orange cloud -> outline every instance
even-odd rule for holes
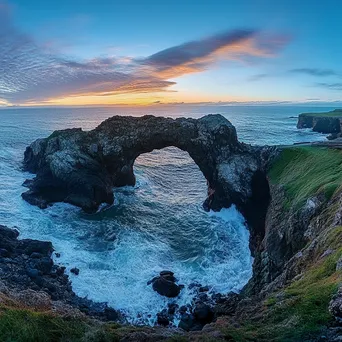
[[[179,77],[183,75],[204,71],[215,64],[218,60],[246,60],[252,58],[267,58],[274,57],[281,48],[288,43],[290,38],[286,36],[276,35],[271,36],[262,34],[251,30],[239,30],[237,31],[227,32],[200,40],[187,43],[161,51],[147,58],[143,63],[145,66],[145,71],[153,74],[157,77],[164,79],[169,79]]]

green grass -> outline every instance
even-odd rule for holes
[[[56,316],[50,313],[36,312],[26,309],[12,308],[3,305],[0,309],[0,341],[3,342],[114,342],[119,340],[118,336],[112,328],[110,324],[104,325],[92,325],[87,322],[80,319],[67,319]]]
[[[336,109],[334,110],[329,112],[315,113],[303,113],[299,115],[307,116],[324,117],[342,117],[342,109]]]
[[[323,241],[324,245],[323,249],[321,246],[320,250],[321,254],[324,250],[331,249],[336,250],[342,247],[342,226],[333,226],[329,231],[327,235]],[[328,248],[326,247],[327,245],[328,247]]]
[[[298,208],[304,204],[307,199],[319,193],[324,193],[328,201],[342,183],[342,151],[338,150],[319,147],[290,147],[283,150],[273,164],[269,172],[269,178],[271,183],[281,185],[285,188],[286,200],[285,206],[288,207],[291,205]]]
[[[68,321],[46,314],[38,313],[23,309],[2,308],[0,312],[0,340],[3,342],[35,342],[58,341],[70,339],[74,339],[75,340],[81,338],[85,330],[85,325],[79,323],[75,321]]]
[[[337,292],[340,279],[340,275],[336,271],[336,262],[342,254],[342,247],[338,251],[327,257],[321,264],[317,264],[308,271],[302,280],[295,282],[285,290],[285,293],[291,303],[287,308],[287,314],[293,317],[298,317],[298,326],[294,332],[287,332],[284,337],[288,336],[288,341],[291,337],[297,337],[298,340],[304,336],[314,335],[324,326],[328,324],[332,321],[332,317],[328,310],[328,306],[333,294]]]

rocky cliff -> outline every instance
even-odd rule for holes
[[[299,115],[298,119],[297,128],[301,129],[304,128],[312,128],[314,132],[327,133],[341,133],[342,112],[341,108],[330,112],[324,113],[304,113]]]
[[[342,187],[342,151],[317,147],[291,147],[282,150],[272,164],[268,172],[271,200],[266,214],[264,239],[257,245],[252,278],[243,291],[233,313],[219,319],[216,324],[228,326],[224,332],[234,340],[277,341],[338,341],[342,333],[342,299],[341,295],[342,281],[342,219]],[[230,309],[231,305],[228,300],[225,308]]]

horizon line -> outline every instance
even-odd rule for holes
[[[302,101],[235,101],[193,102],[167,102],[163,103],[163,102],[143,104],[90,104],[81,105],[79,104],[71,105],[43,104],[21,105],[0,105],[0,109],[41,108],[107,108],[122,107],[126,108],[135,107],[139,108],[142,107],[151,107],[174,106],[242,106],[266,106],[289,105],[324,105],[328,106],[341,105],[342,107],[342,100],[329,101],[319,100],[306,100]]]

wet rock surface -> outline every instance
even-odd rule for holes
[[[238,294],[232,292],[226,295],[213,292],[210,288],[210,286],[203,286],[197,282],[187,285],[193,300],[189,304],[181,306],[175,303],[168,303],[167,307],[159,312],[156,317],[156,324],[165,327],[173,327],[176,325],[182,330],[189,332],[201,331],[204,327],[213,322],[220,316],[232,314],[235,312],[237,305],[241,298]],[[170,273],[162,272],[165,275],[170,275]],[[174,277],[172,272],[172,277]]]
[[[184,286],[176,284],[176,278],[174,277],[174,273],[170,271],[162,271],[159,276],[154,278],[150,281],[149,280],[148,285],[152,285],[153,290],[157,292],[161,295],[164,296],[171,298],[177,297],[180,293],[180,292],[183,287]]]
[[[18,230],[10,228],[0,225],[0,292],[7,294],[21,302],[29,306],[37,307],[52,306],[56,303],[59,308],[68,311],[77,311],[100,319],[109,320],[117,320],[121,317],[118,312],[111,308],[105,303],[96,303],[86,298],[80,298],[73,292],[71,283],[67,274],[65,274],[65,267],[54,264],[52,259],[53,245],[49,242],[27,239],[20,240]]]
[[[336,295],[334,296],[329,305],[329,310],[334,317],[335,317],[336,321],[342,325],[342,285],[341,287]]]

